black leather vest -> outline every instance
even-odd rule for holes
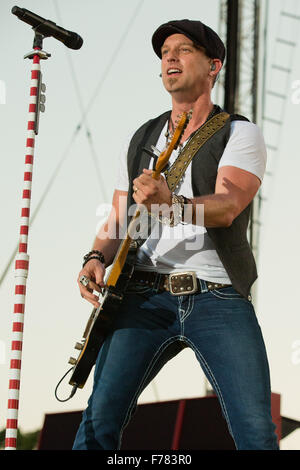
[[[233,222],[229,228],[207,228],[207,232],[213,243],[220,259],[235,289],[247,299],[250,294],[250,289],[257,277],[256,263],[247,238],[247,231],[251,208],[251,203]],[[195,197],[214,193],[219,161],[230,136],[230,128],[232,120],[248,120],[242,116],[232,115],[223,128],[205,143],[194,157],[192,161],[192,189]],[[170,115],[169,111],[147,122],[136,131],[130,143],[128,153],[128,173],[129,177],[128,206],[135,204],[132,195],[132,180],[142,173],[143,168],[149,168],[150,156],[143,150],[144,146],[150,150],[151,144],[155,146],[162,130]]]

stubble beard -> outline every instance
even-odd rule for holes
[[[168,92],[172,94],[173,93],[179,92],[183,90],[183,87],[178,84],[178,79],[176,78],[169,77],[166,84],[166,88]]]

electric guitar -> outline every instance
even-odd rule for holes
[[[71,357],[68,362],[73,365],[72,372],[69,384],[73,386],[73,396],[77,388],[83,388],[89,375],[91,370],[95,363],[100,349],[110,329],[111,321],[118,310],[123,299],[123,295],[129,282],[133,272],[134,266],[130,261],[130,253],[135,249],[133,233],[136,233],[136,227],[139,222],[141,213],[139,207],[135,213],[130,222],[125,236],[121,243],[113,262],[112,266],[105,284],[103,296],[99,307],[93,309],[84,331],[82,341],[75,343],[75,349],[79,350],[79,354],[77,359]],[[174,131],[170,141],[166,148],[159,156],[152,174],[153,178],[158,179],[161,173],[166,166],[173,150],[177,148],[183,132],[191,117],[191,113],[183,113],[180,118]]]

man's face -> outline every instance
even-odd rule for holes
[[[194,99],[210,89],[209,87],[211,82],[209,78],[211,60],[199,49],[195,48],[192,41],[182,34],[173,34],[166,39],[162,47],[162,63],[161,61],[163,83],[167,91],[178,98],[187,99]]]

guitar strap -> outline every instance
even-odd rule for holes
[[[214,116],[198,129],[188,142],[173,164],[170,169],[165,171],[166,180],[170,190],[173,192],[179,183],[193,158],[203,145],[219,130],[225,125],[230,116],[227,112],[221,112]]]

